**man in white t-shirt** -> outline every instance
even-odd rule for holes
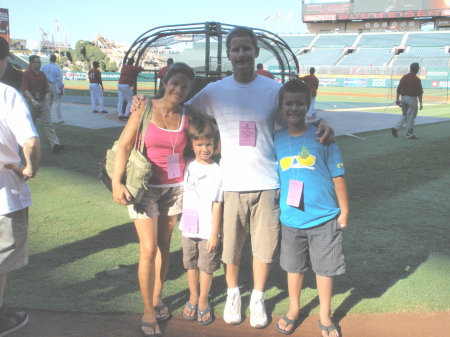
[[[31,196],[26,180],[36,176],[40,155],[40,145],[38,136],[28,108],[19,92],[10,86],[0,83],[0,227],[0,306],[1,306],[8,273],[21,267],[28,263],[28,208],[31,204]],[[26,324],[29,316],[23,311],[10,311],[0,310],[0,335],[3,336],[20,328]],[[2,77],[7,67],[9,51],[9,46],[5,39],[0,38],[0,78]],[[26,166],[20,166],[19,145],[23,147],[23,152],[26,162]]]
[[[234,75],[208,85],[187,103],[186,107],[200,117],[215,119],[220,132],[222,145],[220,166],[222,170],[224,197],[223,246],[222,260],[226,264],[227,300],[224,312],[224,321],[229,324],[239,324],[241,320],[241,300],[238,285],[238,276],[242,249],[248,232],[251,236],[254,284],[250,302],[250,325],[256,328],[265,328],[268,323],[264,302],[264,289],[268,274],[270,264],[278,250],[279,234],[279,190],[280,186],[277,170],[273,138],[276,122],[282,123],[281,114],[277,114],[278,94],[281,84],[268,78],[255,73],[255,60],[259,54],[258,40],[252,29],[244,27],[237,27],[230,31],[226,39],[227,55],[233,66]],[[332,132],[325,122],[323,126],[327,132]]]

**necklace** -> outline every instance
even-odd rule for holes
[[[161,108],[161,104],[160,103],[159,109],[161,113],[166,126],[168,133],[169,131],[169,136],[172,147],[172,152],[174,155],[175,151],[174,151],[177,141],[179,131],[178,133],[178,131],[180,127],[180,124],[181,114],[178,114],[178,120],[177,125],[175,142],[173,142],[170,130],[167,122],[165,118],[167,114],[167,110],[164,114]]]

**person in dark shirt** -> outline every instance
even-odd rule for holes
[[[406,129],[406,139],[418,139],[418,137],[413,134],[413,128],[418,109],[418,101],[420,105],[419,110],[422,110],[423,106],[422,101],[423,90],[420,79],[417,75],[420,68],[419,63],[415,62],[410,65],[410,72],[402,77],[397,88],[396,104],[400,106],[402,110],[402,115],[399,120],[391,130],[394,137],[397,137],[397,132],[404,124]]]

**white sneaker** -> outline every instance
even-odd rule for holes
[[[260,329],[265,328],[268,324],[268,320],[264,303],[264,299],[259,299],[261,300],[257,300],[250,303],[250,313],[251,311],[250,319],[250,323],[252,327]]]
[[[224,321],[228,324],[230,324],[235,325],[240,323],[241,321],[241,298],[239,293],[235,293],[232,295],[228,295],[224,311]]]

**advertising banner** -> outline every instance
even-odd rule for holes
[[[9,44],[10,42],[9,21],[9,10],[7,9],[0,8],[0,36],[4,38]]]
[[[63,80],[77,81],[80,80],[88,80],[87,76],[87,72],[81,71],[62,71]],[[118,81],[121,73],[115,72],[101,72],[102,81]],[[137,78],[138,82],[147,82],[154,81],[155,75],[152,71],[152,73],[140,73]]]
[[[366,87],[367,85],[367,79],[363,78],[345,78],[344,81],[344,87]]]

